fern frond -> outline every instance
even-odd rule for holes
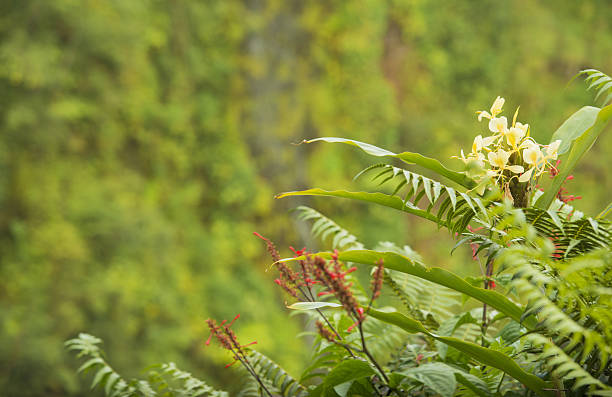
[[[276,363],[264,355],[254,350],[248,356],[249,361],[255,372],[261,379],[273,392],[285,397],[293,396],[300,397],[307,395],[307,389],[291,376]]]
[[[298,213],[298,219],[305,221],[313,221],[312,225],[311,234],[317,238],[324,242],[329,238],[331,238],[333,249],[345,250],[356,249],[363,249],[364,247],[355,236],[332,220],[316,210],[306,206],[300,206],[295,209]]]
[[[612,388],[604,384],[585,370],[561,349],[547,338],[539,334],[531,334],[526,337],[533,345],[542,347],[542,352],[538,358],[549,366],[553,368],[553,373],[565,382],[573,381],[572,389],[577,390],[588,385],[590,389],[590,394],[597,395],[602,391],[611,392]]]
[[[159,371],[149,371],[149,381],[152,385],[156,386],[158,390],[165,390],[165,393],[169,393],[168,396],[227,396],[226,392],[219,392],[201,380],[196,378],[188,372],[180,370],[175,363],[172,362],[159,365]]]
[[[379,185],[393,183],[394,188],[391,196],[397,196],[401,198],[405,208],[423,209],[426,213],[434,215],[435,220],[440,226],[444,226],[454,233],[461,233],[473,219],[490,227],[488,212],[486,208],[491,202],[482,198],[471,195],[467,193],[458,192],[453,188],[419,174],[401,168],[386,164],[375,164],[362,171],[359,176],[378,171],[372,180],[380,180]]]
[[[85,373],[91,370],[96,370],[91,387],[93,389],[97,387],[104,388],[105,395],[109,397],[153,397],[159,395],[156,391],[163,390],[163,397],[193,397],[197,396],[228,397],[228,393],[216,390],[187,372],[179,370],[174,363],[162,364],[159,371],[149,371],[149,380],[141,380],[135,379],[128,381],[122,378],[107,362],[103,357],[104,353],[98,346],[103,340],[91,335],[80,333],[77,338],[69,340],[65,343],[66,349],[78,351],[77,357],[90,357],[77,371]],[[166,377],[170,378],[169,382]]]
[[[595,90],[596,94],[594,101],[596,102],[600,96],[601,97],[604,98],[601,105],[604,106],[612,99],[612,77],[609,76],[598,70],[594,69],[587,69],[579,72],[578,75],[585,76],[585,82],[589,85],[586,91],[593,89]]]
[[[389,324],[380,321],[370,316],[364,323],[363,328],[369,351],[381,362],[388,362],[391,358],[391,354],[401,349],[407,341],[406,333],[400,329]]]
[[[540,333],[529,335],[528,339],[536,346],[542,349],[539,359],[547,365],[555,375],[566,381],[572,381],[572,388],[577,389],[584,385],[593,385],[601,390],[599,376],[611,377],[612,333],[610,326],[612,322],[612,255],[608,249],[598,250],[563,261],[552,260],[550,250],[537,245],[534,247],[518,246],[508,249],[501,259],[515,276],[511,283],[523,299],[528,300],[532,312],[536,312],[541,325]]]
[[[595,249],[609,247],[612,243],[612,238],[611,223],[602,219],[597,220],[590,217],[581,217],[568,220],[559,212],[531,207],[523,210],[527,220],[541,235],[553,238],[555,246],[555,253],[558,257],[569,258],[595,250]]]

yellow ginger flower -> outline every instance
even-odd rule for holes
[[[478,187],[480,191],[484,191],[483,187],[487,179],[494,177],[501,178],[497,181],[507,189],[511,180],[516,177],[512,174],[519,174],[518,179],[520,183],[528,182],[534,175],[538,176],[545,172],[548,166],[553,167],[551,161],[557,159],[561,141],[557,140],[547,146],[539,145],[530,135],[529,125],[517,121],[519,108],[517,108],[512,119],[512,123],[509,128],[508,119],[504,116],[498,116],[501,112],[505,102],[504,98],[498,96],[491,107],[490,112],[484,111],[477,111],[479,122],[484,118],[489,120],[488,126],[493,135],[488,137],[476,136],[473,142],[471,153],[466,157],[462,150],[460,159],[466,164],[466,174],[471,175],[480,183]],[[509,164],[511,158],[522,165]],[[491,169],[484,169],[487,162]]]
[[[487,148],[495,141],[495,137],[486,137],[484,138],[480,135],[479,135],[475,137],[472,147],[472,153],[475,154],[479,154],[480,152],[483,148]]]
[[[517,121],[516,125],[510,128],[505,135],[508,145],[516,149],[518,145],[519,145],[521,141],[526,135],[529,127],[528,124],[523,124]]]
[[[507,151],[500,149],[495,152],[488,152],[488,159],[491,166],[499,168],[499,172],[505,170],[509,170],[514,173],[521,173],[525,170],[522,166],[518,165],[507,165],[509,158],[512,153]]]
[[[530,140],[525,141],[527,147],[523,151],[523,161],[531,166],[528,171],[527,171],[519,177],[519,182],[524,182],[529,181],[535,169],[536,171],[536,175],[540,175],[544,170],[545,158],[538,145],[534,142]]]
[[[561,143],[561,140],[556,140],[549,145],[547,146],[546,151],[546,156],[545,156],[547,160],[556,160],[558,156],[558,150]]]
[[[492,119],[496,117],[497,114],[501,113],[503,105],[504,105],[505,99],[498,96],[494,102],[490,110],[490,113],[485,111],[479,111],[477,112],[478,116],[478,121],[481,121],[483,117],[488,119]]]
[[[501,116],[503,117],[496,118],[492,118],[489,123],[489,127],[490,131],[494,133],[499,134],[505,135],[508,131],[507,124],[508,126],[507,119],[505,116]]]

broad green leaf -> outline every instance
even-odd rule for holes
[[[570,116],[552,135],[551,142],[558,140],[562,140],[557,154],[561,155],[567,152],[570,148],[572,143],[594,124],[600,109],[599,107],[585,106]]]
[[[455,391],[457,384],[455,377],[451,375],[454,371],[452,367],[442,363],[428,363],[402,371],[402,374],[426,386],[443,397],[452,397]]]
[[[351,387],[355,381],[353,380],[340,384],[333,387],[334,390],[339,396],[344,397],[346,396]]]
[[[325,378],[324,383],[325,388],[333,388],[338,385],[364,378],[376,374],[367,362],[356,359],[349,359],[341,363],[333,369],[330,372]]]
[[[287,308],[295,310],[312,310],[321,308],[326,307],[341,307],[341,305],[337,303],[331,302],[325,302],[320,301],[316,302],[297,302],[291,305],[287,306]]]
[[[363,264],[376,267],[381,258],[386,268],[409,274],[438,284],[462,293],[489,305],[525,326],[529,330],[534,330],[536,323],[535,319],[531,317],[521,321],[524,311],[517,305],[501,294],[495,291],[481,288],[472,285],[460,277],[445,269],[434,267],[427,267],[404,256],[391,252],[381,252],[370,250],[354,250],[339,252],[339,260]],[[331,258],[331,253],[318,253],[317,255],[327,258]],[[300,258],[288,258],[283,261],[295,260]]]
[[[352,145],[358,147],[368,154],[379,157],[386,157],[397,158],[408,164],[416,164],[435,172],[460,185],[467,188],[472,188],[477,185],[473,180],[462,173],[451,170],[446,167],[438,160],[424,156],[418,153],[406,152],[396,153],[377,147],[373,145],[353,140],[334,137],[322,137],[306,141],[308,143],[322,141],[332,143],[342,143]]]
[[[378,192],[373,193],[365,192],[353,192],[342,190],[328,191],[317,188],[305,190],[281,193],[275,197],[278,198],[282,198],[290,196],[324,196],[346,198],[378,204],[416,215],[434,222],[440,224],[441,220],[437,218],[434,214],[428,212],[412,206],[406,205],[403,200],[396,196],[393,196]]]
[[[548,209],[551,204],[554,200],[562,184],[573,170],[582,157],[592,146],[597,138],[606,126],[612,116],[612,105],[608,105],[599,111],[593,124],[589,126],[587,120],[581,125],[576,125],[576,131],[572,134],[567,133],[570,137],[575,136],[575,140],[572,145],[567,158],[562,162],[560,171],[554,178],[551,184],[543,195],[536,201],[536,206],[543,209]]]
[[[397,326],[403,329],[409,333],[421,332],[435,339],[443,342],[451,346],[485,365],[499,369],[512,377],[540,396],[547,397],[553,396],[553,393],[546,389],[551,389],[551,385],[538,377],[525,371],[515,362],[511,358],[500,352],[486,348],[476,344],[451,337],[440,336],[426,330],[421,323],[398,312],[384,312],[372,309],[368,312],[371,316],[380,320]]]

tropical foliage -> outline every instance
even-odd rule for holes
[[[612,45],[612,9],[606,0],[551,2],[443,2],[432,0],[336,0],[320,2],[285,0],[126,1],[122,0],[0,0],[0,200],[3,209],[0,220],[0,394],[27,396],[89,396],[88,381],[75,373],[76,360],[62,348],[63,342],[85,332],[101,337],[114,369],[126,379],[140,378],[138,370],[150,363],[170,361],[232,395],[240,388],[235,367],[224,369],[227,358],[223,350],[200,348],[206,329],[203,317],[231,318],[239,311],[243,316],[235,331],[257,340],[257,348],[296,376],[306,367],[308,339],[295,340],[304,318],[286,318],[285,308],[264,265],[264,253],[251,234],[255,229],[284,247],[301,241],[313,251],[331,248],[332,239],[321,243],[310,236],[306,223],[288,220],[286,211],[300,204],[316,208],[352,233],[365,247],[377,249],[378,239],[411,246],[429,261],[465,275],[471,250],[460,248],[449,258],[453,237],[417,216],[388,216],[387,208],[349,200],[339,203],[314,196],[273,201],[273,193],[313,186],[329,189],[368,190],[372,184],[366,177],[349,186],[349,179],[372,159],[343,147],[319,144],[290,146],[306,137],[339,136],[436,157],[445,163],[483,131],[472,111],[487,107],[498,92],[507,96],[507,110],[521,104],[521,121],[529,122],[536,142],[547,143],[552,129],[597,92],[586,92],[578,81],[564,88],[571,76],[589,64],[610,74]],[[604,134],[578,165],[577,178],[564,187],[586,193],[577,206],[587,214],[596,214],[608,201],[612,175],[605,169],[612,135]],[[407,169],[435,181],[439,179],[432,170]],[[411,292],[416,298],[433,290],[427,285]],[[597,99],[597,107],[610,94],[604,91]]]
[[[458,240],[457,246],[469,245],[480,273],[466,279],[444,268],[425,265],[424,258],[409,248],[382,241],[370,250],[358,238],[336,222],[310,207],[298,207],[298,218],[312,222],[312,233],[333,248],[333,252],[313,253],[292,248],[294,257],[283,259],[271,240],[254,233],[265,242],[279,276],[275,282],[293,302],[287,307],[306,316],[314,341],[310,363],[298,379],[252,348],[253,342],[242,345],[232,328],[234,322],[207,320],[211,335],[231,356],[251,376],[253,381],[243,388],[243,395],[288,396],[397,396],[428,395],[455,396],[577,395],[609,396],[612,392],[612,224],[602,216],[592,217],[575,210],[564,196],[554,191],[553,201],[547,202],[548,192],[536,189],[545,172],[554,176],[548,189],[560,189],[555,182],[560,175],[567,175],[601,133],[612,116],[612,104],[598,109],[595,115],[575,122],[576,114],[561,126],[543,152],[529,136],[529,127],[516,122],[516,113],[510,129],[505,121],[498,117],[504,100],[498,97],[489,113],[478,115],[489,118],[493,137],[478,136],[468,157],[463,156],[465,171],[453,171],[435,159],[411,152],[395,153],[361,142],[338,138],[322,138],[310,140],[353,145],[372,156],[400,160],[409,165],[423,167],[447,179],[455,187],[396,166],[379,163],[365,169],[358,176],[376,172],[372,179],[381,181],[376,192],[312,189],[283,193],[278,198],[305,195],[341,197],[389,207],[430,221],[451,232]],[[108,394],[126,389],[127,385],[82,338],[67,344],[93,356],[81,369],[100,365],[93,384],[105,387]],[[390,194],[380,186],[394,182]],[[516,179],[520,190],[510,187]],[[474,160],[479,170],[474,177]]]
[[[329,383],[326,379],[315,389],[326,395],[357,395],[367,384],[356,382],[367,378],[371,383],[370,394],[382,395],[416,393],[424,386],[433,393],[450,396],[456,392],[458,383],[475,394],[484,395],[518,393],[525,389],[542,396],[568,392],[579,394],[607,395],[611,393],[612,374],[610,326],[612,273],[610,223],[575,211],[559,192],[559,180],[565,181],[578,160],[589,150],[612,116],[612,106],[582,108],[560,127],[543,153],[529,135],[529,126],[516,121],[517,111],[509,128],[505,117],[496,117],[502,110],[504,100],[498,96],[489,112],[479,112],[478,118],[488,118],[492,137],[477,136],[467,158],[461,154],[469,180],[463,179],[434,160],[412,153],[395,153],[359,142],[335,138],[320,138],[312,141],[341,142],[357,146],[370,155],[395,158],[430,169],[466,189],[459,202],[453,189],[412,172],[391,165],[377,164],[363,171],[382,170],[372,179],[384,182],[401,179],[392,193],[309,190],[285,193],[279,196],[318,195],[357,199],[405,211],[436,223],[463,237],[459,243],[471,243],[475,260],[480,260],[481,280],[465,280],[443,269],[427,267],[418,261],[390,251],[354,249],[334,254],[319,253],[315,256],[372,266],[408,274],[476,299],[483,304],[477,315],[472,310],[460,312],[446,319],[429,310],[430,321],[426,326],[422,312],[415,316],[419,306],[409,301],[392,276],[384,279],[408,310],[371,310],[372,299],[366,311],[372,317],[400,328],[412,335],[419,334],[417,345],[423,352],[413,363],[403,362],[404,366],[390,365],[387,374],[367,352],[364,341],[363,350],[370,361],[370,370]],[[547,169],[554,177],[548,192],[532,193],[532,185]],[[338,235],[335,244],[352,235],[322,218],[315,223],[315,233],[322,227]],[[588,81],[603,75],[594,85],[600,88],[609,81],[602,73],[590,70],[585,72]],[[453,336],[458,328],[469,325],[480,328],[480,332],[464,332],[460,338]],[[397,352],[414,348],[414,335]],[[320,331],[323,338],[341,346],[345,344]],[[405,199],[395,197],[404,186],[409,186]],[[592,117],[579,119],[587,108]],[[303,268],[308,255],[298,258]],[[484,288],[475,287],[474,281],[484,284]],[[457,352],[454,356],[447,355],[450,348]],[[342,361],[336,368],[349,365]],[[559,154],[562,160],[552,164]],[[455,217],[462,203],[463,211]],[[437,341],[435,347],[427,339]]]

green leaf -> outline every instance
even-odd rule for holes
[[[437,340],[441,341],[471,357],[481,363],[498,369],[513,377],[538,395],[548,397],[554,395],[546,389],[551,389],[551,385],[534,375],[526,372],[515,362],[511,358],[500,352],[486,348],[476,344],[451,337],[440,336],[426,330],[421,323],[398,312],[383,312],[370,308],[369,315],[380,320],[397,326],[403,329],[409,333],[421,332]]]
[[[441,363],[428,363],[403,371],[402,374],[426,386],[443,397],[452,397],[455,391],[457,384],[456,380],[454,376],[448,376],[454,372],[452,368],[445,364]]]
[[[467,312],[458,314],[450,318],[442,323],[438,329],[437,333],[442,336],[452,336],[455,331],[462,325],[470,323],[473,324],[477,324],[477,320],[473,317],[469,311]],[[448,345],[441,342],[436,342],[437,346],[438,353],[443,360],[445,360],[448,348]]]
[[[324,381],[325,388],[333,388],[338,385],[374,375],[375,373],[368,363],[364,361],[356,359],[349,359],[341,363],[329,372]]]
[[[105,388],[105,392],[107,396],[111,394],[110,393],[115,384],[120,380],[120,376],[116,373],[111,373],[107,379],[106,382]]]
[[[594,124],[597,118],[600,108],[589,106],[585,106],[570,116],[552,135],[551,142],[558,140],[562,140],[557,154],[561,155],[567,152],[570,148],[572,143]]]
[[[359,263],[371,266],[377,266],[379,260],[382,259],[385,267],[389,269],[409,274],[436,283],[474,298],[496,309],[518,322],[523,324],[529,331],[535,328],[536,322],[533,317],[529,317],[523,321],[521,321],[524,311],[518,306],[503,295],[495,291],[481,288],[472,285],[460,277],[445,269],[436,267],[427,267],[404,256],[391,252],[381,252],[370,250],[352,250],[339,253],[339,259],[343,261],[350,262]],[[327,258],[331,258],[331,253],[318,253],[317,255]],[[283,261],[295,260],[304,258],[288,258]]]
[[[78,373],[85,371],[85,372],[90,368],[95,365],[105,365],[105,364],[104,360],[98,357],[89,360],[84,363],[77,371]]]
[[[487,384],[481,379],[476,376],[469,373],[463,371],[455,370],[455,376],[458,382],[476,394],[481,397],[489,397],[493,395],[490,390]]]
[[[612,214],[612,202],[608,204],[607,207],[603,210],[597,215],[596,219],[599,219],[607,217],[611,212]]]
[[[386,157],[397,158],[408,164],[416,164],[435,172],[460,185],[469,189],[475,187],[476,184],[473,180],[462,173],[451,170],[446,167],[438,160],[424,156],[418,153],[407,152],[399,153],[394,153],[385,149],[380,148],[373,145],[353,140],[334,137],[323,137],[305,141],[309,143],[321,141],[332,143],[344,143],[358,147],[368,154],[379,157]]]
[[[512,344],[522,336],[522,328],[520,324],[514,321],[512,321],[502,328],[497,335],[497,336],[501,337],[503,341],[507,344]]]
[[[102,382],[104,378],[114,371],[109,367],[102,367],[96,374],[93,380],[91,387],[91,389],[94,389],[98,384]]]
[[[353,380],[343,383],[342,383],[333,387],[334,391],[341,397],[345,397],[350,389],[354,382],[354,380]]]
[[[373,193],[363,192],[353,192],[342,190],[328,191],[317,188],[300,191],[295,191],[282,193],[276,196],[277,199],[292,196],[322,196],[346,198],[373,203],[392,208],[418,216],[440,224],[441,220],[433,214],[419,208],[405,204],[403,200],[396,196],[392,196],[378,192]]]
[[[319,301],[315,302],[298,302],[286,307],[294,310],[311,310],[318,309],[324,307],[341,307],[341,305],[337,303],[331,302],[326,302]]]
[[[554,200],[562,184],[575,167],[584,154],[591,148],[597,138],[606,126],[612,116],[612,105],[608,105],[600,110],[597,114],[595,121],[590,126],[586,116],[583,124],[576,124],[574,132],[567,132],[568,138],[575,137],[568,156],[562,163],[560,172],[554,178],[551,184],[544,194],[537,200],[536,206],[543,209],[548,209],[551,204]]]

